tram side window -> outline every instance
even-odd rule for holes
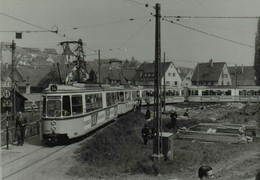
[[[62,112],[63,116],[70,116],[71,114],[71,109],[70,100],[70,96],[63,96],[63,111]]]
[[[125,96],[126,94],[126,100],[131,100],[131,96],[130,91],[126,91]]]
[[[227,90],[225,93],[225,95],[231,95],[231,90]]]
[[[72,97],[72,109],[73,115],[75,115],[82,114],[83,112],[82,96],[80,95],[75,95],[73,96]]]
[[[61,101],[59,100],[48,100],[47,103],[47,116],[50,117],[60,117],[61,115]]]
[[[86,111],[87,112],[93,111],[94,110],[99,109],[103,107],[102,98],[102,94],[89,94],[85,95]]]
[[[42,116],[45,117],[46,115],[46,98],[47,97],[43,96],[43,105]]]
[[[117,100],[116,101],[117,96],[116,98],[116,92],[111,92],[113,93],[108,93],[106,94],[107,106],[110,106],[116,104]]]
[[[120,92],[119,94],[119,98],[120,102],[124,102],[124,92]]]

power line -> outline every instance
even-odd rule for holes
[[[150,21],[147,21],[144,25],[139,28],[141,29],[139,29],[126,40],[119,48],[116,49],[120,49],[124,46],[131,40],[140,32],[144,29],[149,22],[151,22],[151,19],[148,20]]]
[[[141,19],[149,17],[147,16],[143,17],[141,17],[126,19],[121,20],[117,21],[113,21],[111,22],[98,24],[91,26],[81,26],[68,29],[60,30],[61,31],[75,30],[89,28],[93,28],[101,26],[116,24],[122,23],[124,22],[135,21]]]
[[[245,31],[241,31],[236,29],[237,30],[233,29],[227,28],[216,26],[211,25],[207,24],[201,23],[191,21],[187,21],[185,18],[184,22],[182,19],[182,22],[189,23],[197,24],[198,25],[210,27],[220,29],[232,31],[244,33],[249,34],[251,34],[255,35],[255,33]]]
[[[178,19],[185,18],[192,18],[207,19],[256,19],[260,18],[260,16],[164,16],[164,18],[174,18]]]
[[[209,36],[224,40],[230,42],[241,45],[252,48],[256,48],[253,46],[242,43],[232,40],[216,35],[215,35],[211,33],[206,32],[201,30],[196,29],[189,26],[184,25],[179,23],[177,23],[173,21],[171,21],[167,19],[163,18],[162,20],[163,20],[170,23],[175,24],[188,29],[204,34]]]
[[[56,31],[50,30],[44,27],[28,22],[15,17],[9,15],[2,12],[0,12],[0,14],[15,20],[25,23],[25,24],[33,26],[43,30],[47,32],[55,33],[56,34],[64,38],[70,39],[68,38],[70,37],[68,37],[64,34],[62,34],[58,33],[58,27],[56,25],[52,26],[57,28],[57,29]]]
[[[147,8],[150,7],[149,4],[146,4],[142,3],[132,0],[123,0],[126,2],[138,8],[143,10],[143,11],[147,12],[151,15],[153,15],[153,12],[148,11]],[[138,6],[137,4],[141,5],[143,6]]]

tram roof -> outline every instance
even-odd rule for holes
[[[72,85],[50,84],[49,87],[45,89],[43,93],[59,93],[76,92],[92,92],[109,91],[128,90],[136,89],[134,88],[136,87],[124,86],[113,86],[102,84],[90,84],[76,83]]]
[[[198,89],[196,90],[201,89],[206,89],[204,90],[208,89],[212,90],[223,89],[227,89],[225,90],[232,89],[243,89],[247,90],[245,89],[252,90],[260,90],[260,86],[237,86],[236,88],[232,87],[222,86],[194,86],[187,88],[190,89],[196,89],[194,90]]]

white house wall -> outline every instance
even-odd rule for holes
[[[232,85],[232,81],[227,67],[226,64],[225,64],[223,68],[222,72],[219,78],[218,85],[222,85],[226,86],[227,85],[231,86]]]
[[[174,65],[171,62],[171,64],[166,71],[165,76],[166,77],[165,81],[166,86],[171,86],[180,87],[182,82],[182,80]],[[164,85],[164,79],[162,78],[161,84]],[[176,84],[177,82],[177,86]]]

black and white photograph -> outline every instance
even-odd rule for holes
[[[0,27],[1,107],[0,116],[1,122],[0,179],[7,180],[185,180],[260,180],[260,0],[0,0]]]

